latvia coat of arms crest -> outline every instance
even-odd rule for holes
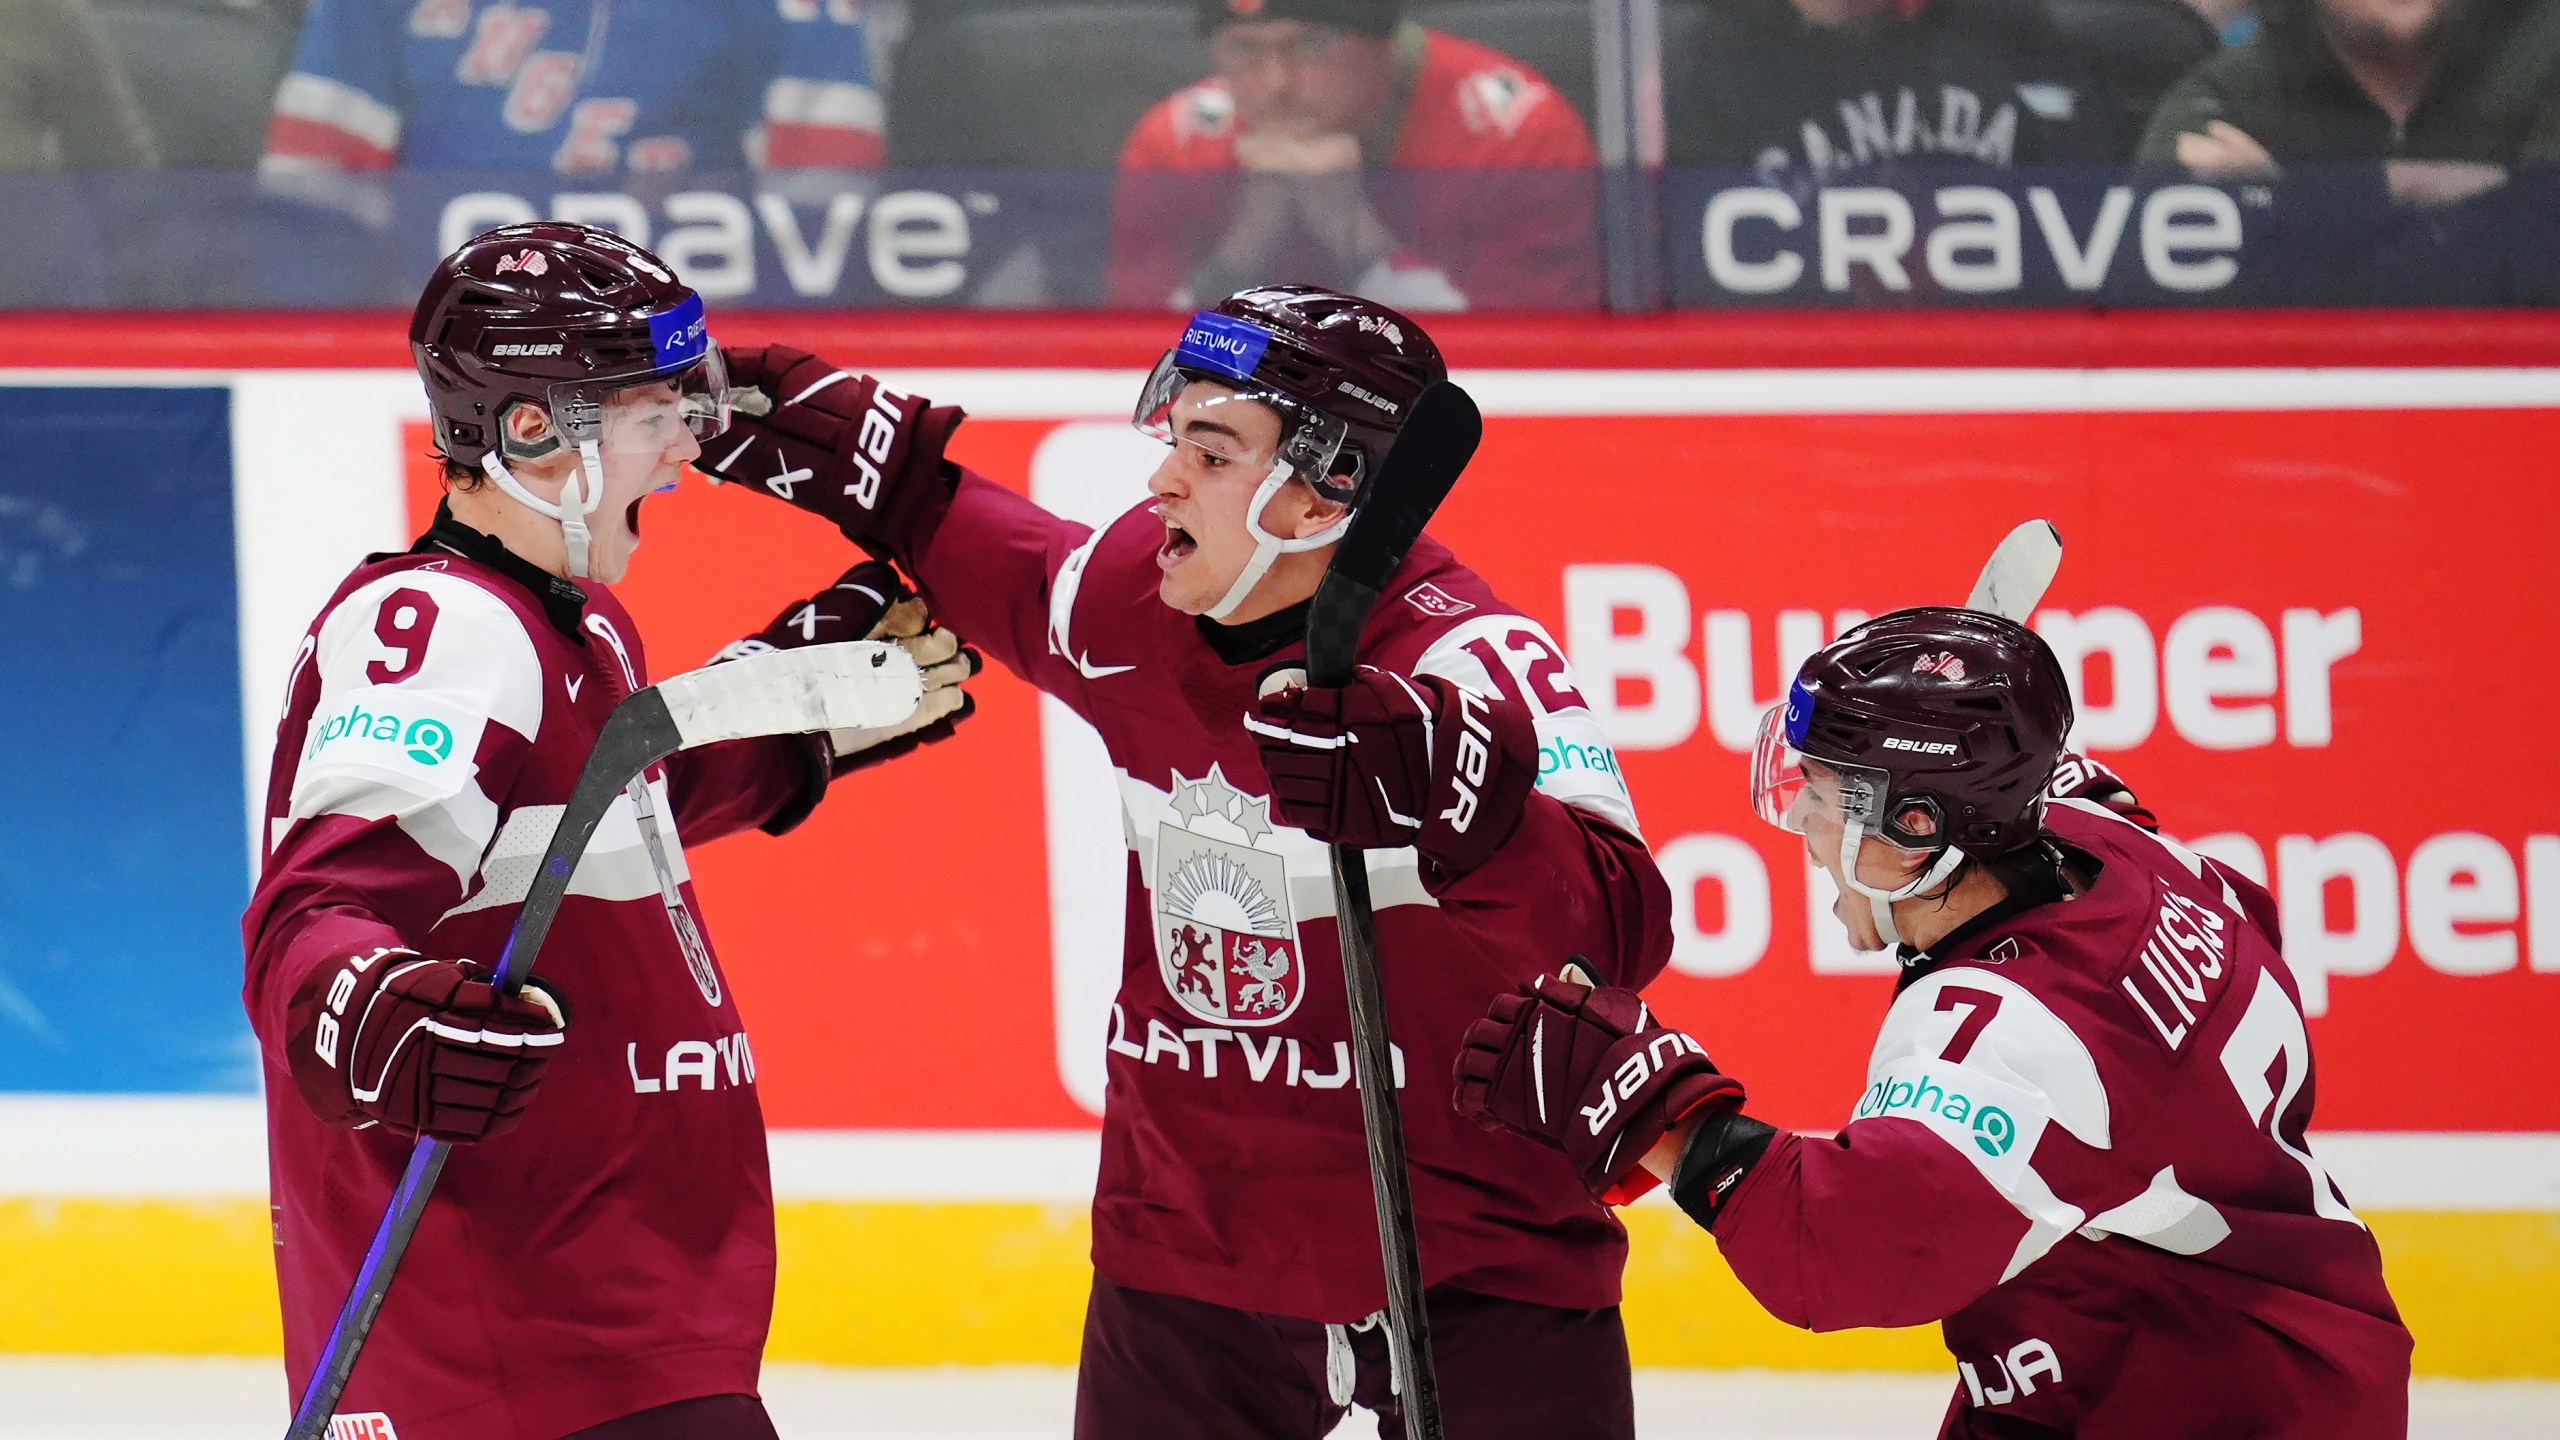
[[[1272,833],[1268,798],[1235,791],[1214,763],[1205,779],[1192,780],[1175,771],[1171,819],[1157,830],[1153,884],[1159,966],[1169,993],[1191,1015],[1213,1024],[1255,1027],[1276,1024],[1293,1013],[1306,991],[1297,935],[1289,904],[1285,859],[1255,843]]]

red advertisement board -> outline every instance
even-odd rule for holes
[[[2546,1056],[2560,1020],[2560,684],[2549,677],[2560,634],[2540,593],[2560,531],[2544,470],[2560,446],[2560,412],[2536,409],[2214,409],[1976,413],[1497,415],[1436,532],[1562,639],[1611,725],[1649,839],[1684,897],[1675,967],[1653,992],[1660,1008],[1696,1029],[1774,1120],[1825,1128],[1846,1114],[1894,980],[1838,945],[1792,840],[1752,819],[1744,792],[1749,730],[1798,656],[1861,614],[1962,597],[1989,546],[2021,518],[2053,519],[2069,552],[2037,623],[2082,679],[2084,743],[2122,770],[2175,833],[2267,874],[2279,898],[2322,1062],[2321,1125],[2337,1130],[2560,1130]],[[723,840],[695,857],[712,929],[754,1027],[769,1116],[784,1127],[1043,1128],[1093,1123],[1061,1078],[1039,707],[1026,686],[1000,673],[979,681],[980,713],[956,741],[845,783],[799,834]],[[661,674],[691,665],[859,558],[828,529],[780,506],[691,484],[652,503],[631,602]],[[956,448],[986,474],[1024,486],[1054,421],[972,420]],[[422,466],[412,500],[432,503]]]

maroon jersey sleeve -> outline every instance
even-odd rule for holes
[[[1918,1126],[1896,1119],[1859,1122],[1833,1138],[1780,1134],[1731,1200],[1715,1231],[1720,1250],[1753,1296],[1779,1320],[1813,1330],[1924,1325],[1954,1313],[1997,1285],[2029,1222],[1960,1155]]]
[[[948,512],[919,556],[901,556],[939,620],[1020,677],[1083,714],[1086,681],[1096,677],[1094,661],[1062,643],[1064,620],[1074,606],[1083,570],[1101,533],[1051,514],[1023,496],[965,469]]]
[[[387,946],[421,947],[440,918],[461,901],[499,822],[498,803],[540,726],[544,694],[542,665],[516,614],[479,585],[447,571],[403,570],[374,578],[347,593],[314,627],[294,681],[269,811],[269,851],[243,922],[247,962],[244,997],[256,1031],[271,1051],[284,1042],[286,1007],[314,968],[354,952]]]

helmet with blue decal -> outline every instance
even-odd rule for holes
[[[413,357],[429,397],[438,449],[452,463],[484,471],[510,497],[562,522],[572,574],[585,574],[586,517],[602,499],[601,456],[617,444],[613,393],[643,385],[667,385],[685,424],[699,440],[719,434],[728,422],[726,373],[699,296],[653,254],[610,231],[566,222],[536,222],[496,228],[467,242],[437,265],[422,294],[409,328]],[[550,456],[565,444],[579,452],[583,468],[571,475],[558,504],[535,497],[516,480],[505,462]],[[534,407],[550,420],[529,435],[513,433],[506,414],[518,406]]]
[[[1994,858],[2031,845],[2040,833],[2046,787],[2074,722],[2074,709],[2064,672],[2052,651],[2032,630],[1997,616],[1958,607],[1921,607],[1892,612],[1853,629],[1803,663],[1783,703],[1764,716],[1754,754],[1751,785],[1755,810],[1770,823],[1801,834],[1812,806],[1835,807],[1844,833],[1841,873],[1877,907],[1879,932],[1894,940],[1888,905],[1942,884],[1967,856]],[[1857,878],[1857,845],[1871,837],[1932,858],[1906,886],[1873,890]]]
[[[1232,388],[1241,396],[1270,405],[1284,420],[1283,451],[1298,475],[1329,499],[1356,506],[1366,483],[1421,391],[1448,373],[1431,337],[1407,316],[1375,302],[1313,286],[1277,285],[1241,291],[1192,317],[1180,341],[1158,362],[1134,418],[1141,429],[1164,440],[1167,412],[1187,381],[1206,381]]]
[[[1143,390],[1132,420],[1142,432],[1171,444],[1173,405],[1190,385],[1203,382],[1231,393],[1227,398],[1266,405],[1282,420],[1279,451],[1247,514],[1257,545],[1256,557],[1208,617],[1220,620],[1240,603],[1277,554],[1334,543],[1349,519],[1314,536],[1285,542],[1263,530],[1259,516],[1271,496],[1290,479],[1302,480],[1325,499],[1356,510],[1397,431],[1422,391],[1448,372],[1430,335],[1402,313],[1363,298],[1311,286],[1277,285],[1244,290],[1191,317],[1176,345],[1161,358]]]

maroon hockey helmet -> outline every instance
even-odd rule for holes
[[[1191,380],[1213,381],[1274,409],[1283,417],[1282,460],[1327,499],[1355,507],[1414,401],[1433,382],[1447,378],[1447,367],[1430,336],[1407,316],[1376,302],[1310,285],[1276,285],[1244,290],[1193,316],[1177,345],[1166,353],[1149,379],[1133,419],[1142,431],[1170,443],[1169,414],[1174,401]]]
[[[1855,628],[1804,662],[1783,704],[1765,717],[1754,761],[1754,806],[1770,822],[1800,830],[1801,760],[1810,759],[1841,775],[1845,817],[1898,846],[1926,852],[1954,846],[1979,857],[2003,854],[2030,844],[2040,831],[2044,793],[2075,716],[2063,669],[2045,641],[2022,625],[1988,613],[1955,607],[1922,607],[1893,612]]]
[[[415,309],[410,330],[413,358],[428,391],[438,446],[447,458],[476,469],[494,447],[511,457],[530,458],[598,438],[605,394],[639,382],[678,381],[687,425],[702,439],[725,429],[727,386],[717,347],[710,341],[702,299],[653,254],[610,231],[566,222],[533,222],[494,229],[466,243],[437,265]],[[553,436],[533,445],[507,440],[499,419],[517,403],[545,407],[555,421]]]

